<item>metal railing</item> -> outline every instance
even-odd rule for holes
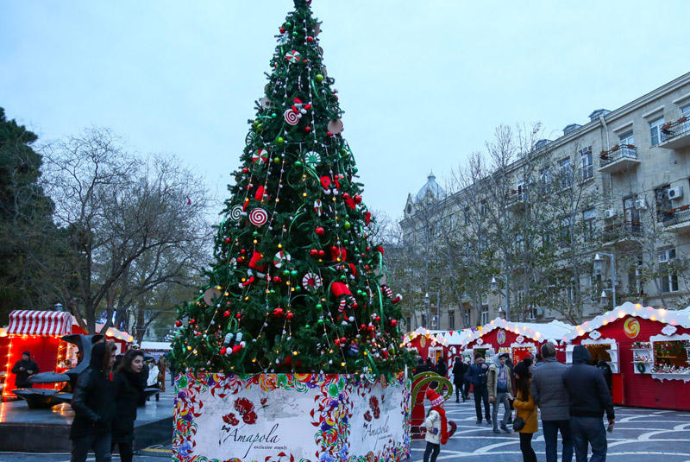
[[[664,226],[671,226],[676,225],[681,223],[690,222],[690,208],[685,208],[683,209],[673,209],[667,210],[661,214],[661,220]]]
[[[643,230],[641,222],[633,221],[626,221],[624,222],[618,222],[605,226],[603,232],[603,242],[609,242],[619,240],[628,237],[634,237],[641,236]]]
[[[685,116],[677,120],[677,121],[666,124],[662,127],[662,133],[664,136],[664,141],[669,141],[673,139],[690,133],[690,122],[689,117]]]
[[[625,144],[614,146],[610,151],[602,151],[600,158],[601,159],[600,166],[603,167],[619,161],[623,159],[631,159],[636,160],[638,159],[636,147],[634,145]]]

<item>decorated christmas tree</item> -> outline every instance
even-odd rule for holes
[[[375,239],[378,225],[365,205],[352,151],[343,137],[343,123],[337,93],[323,63],[323,51],[319,45],[320,23],[311,15],[310,1],[295,0],[295,10],[288,15],[277,36],[278,44],[270,64],[272,69],[263,97],[256,102],[256,117],[251,120],[240,168],[236,171],[215,240],[215,261],[208,272],[208,285],[200,290],[199,298],[180,308],[173,350],[177,370],[237,373],[288,372],[355,374],[378,374],[402,371],[411,357],[401,346],[399,297],[388,287],[383,247]]]

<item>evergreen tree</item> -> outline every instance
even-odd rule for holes
[[[377,225],[361,198],[363,184],[357,181],[357,170],[352,152],[342,135],[342,113],[332,79],[327,75],[318,38],[320,23],[312,16],[308,0],[295,0],[295,10],[289,13],[277,36],[278,45],[270,64],[273,69],[263,97],[256,104],[256,117],[251,124],[239,170],[234,173],[235,184],[229,187],[231,198],[225,202],[224,217],[215,239],[215,262],[208,272],[209,282],[196,300],[180,308],[174,350],[178,369],[255,373],[266,372],[382,373],[402,370],[411,356],[399,347],[401,333],[397,325],[401,312],[387,283],[382,246],[371,240]]]

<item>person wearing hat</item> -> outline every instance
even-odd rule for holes
[[[31,359],[31,354],[28,350],[22,353],[22,359],[16,362],[11,372],[16,375],[15,385],[19,388],[32,388],[33,384],[29,382],[29,378],[39,372],[39,369],[37,363]]]
[[[445,401],[443,397],[429,388],[426,392],[426,397],[429,401],[431,407],[428,413],[425,421],[426,431],[425,439],[427,443],[426,449],[423,457],[424,462],[435,462],[440,452],[440,444],[446,444],[449,437],[447,420],[445,411],[443,407]]]
[[[536,405],[530,391],[531,381],[531,376],[530,367],[532,363],[531,359],[527,358],[518,364],[514,370],[516,381],[516,397],[513,403],[517,413],[516,418],[516,422],[523,421],[525,426],[517,430],[520,438],[520,447],[523,457],[523,462],[537,462],[537,458],[531,444],[532,437],[538,430],[538,422],[537,418]]]

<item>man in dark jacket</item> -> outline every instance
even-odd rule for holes
[[[544,362],[539,367],[534,369],[531,387],[531,395],[541,411],[542,425],[545,443],[546,462],[558,462],[557,452],[558,432],[560,431],[562,439],[562,462],[571,462],[573,454],[573,445],[570,428],[570,420],[568,394],[562,379],[564,374],[568,367],[556,360],[556,351],[554,345],[546,342],[541,349]]]
[[[97,343],[93,348],[89,367],[79,374],[73,396],[72,407],[75,413],[70,432],[70,438],[72,442],[72,462],[85,462],[90,449],[94,450],[97,462],[109,462],[111,458],[111,426],[116,413],[116,408],[113,383],[109,375],[114,359],[114,354],[106,350],[112,346],[105,343]]]
[[[445,377],[447,373],[447,367],[443,358],[442,357],[438,359],[438,362],[435,370],[440,376]]]
[[[479,354],[475,354],[475,364],[470,366],[466,376],[473,386],[473,390],[477,420],[476,424],[482,424],[481,402],[484,401],[485,415],[487,424],[492,425],[489,402],[489,395],[487,385],[487,377],[488,367],[485,363],[485,357]]]
[[[610,426],[615,425],[615,417],[612,398],[604,378],[600,371],[596,367],[588,365],[591,360],[590,352],[583,345],[575,345],[573,352],[573,366],[563,374],[563,380],[569,397],[570,421],[577,462],[587,462],[588,444],[592,445],[592,457],[589,462],[602,462],[606,461],[607,446],[606,431],[603,424],[603,417],[605,411]]]
[[[22,353],[22,359],[17,362],[12,369],[12,373],[16,374],[16,378],[15,383],[18,388],[32,388],[32,384],[27,380],[32,376],[39,372],[39,369],[37,363],[31,359],[29,350]]]
[[[463,363],[462,358],[458,356],[459,357],[455,357],[455,362],[452,369],[453,377],[453,381],[455,389],[456,397],[456,402],[459,402],[459,397],[462,392],[462,398],[464,403],[466,400],[466,395],[462,389],[465,381],[464,377],[467,371],[467,366]]]

